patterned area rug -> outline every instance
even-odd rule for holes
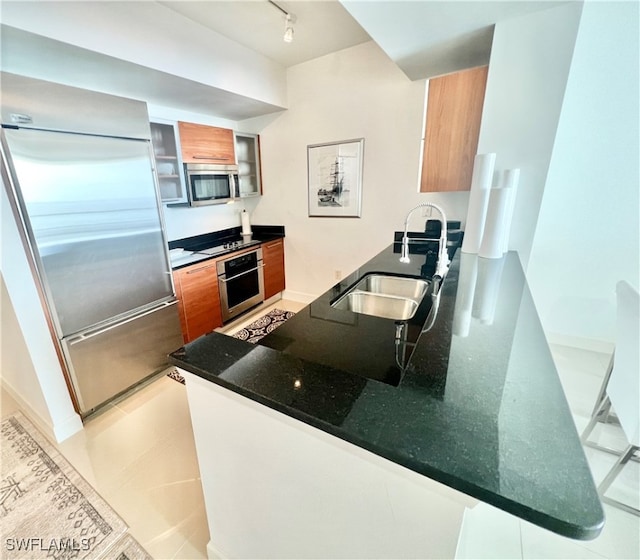
[[[121,560],[154,560],[147,552],[131,535],[127,534],[116,543],[113,548],[109,550],[108,559]]]
[[[116,546],[127,530],[127,525],[116,513],[48,441],[25,416],[18,412],[2,420],[1,434],[0,532],[2,536],[0,558],[27,559],[53,558],[57,560],[115,558]],[[130,556],[132,560],[143,556]]]
[[[250,324],[233,335],[233,337],[254,344],[282,324],[288,319],[295,315],[295,313],[278,309],[273,309],[265,315]],[[185,383],[183,376],[177,370],[172,369],[167,375],[171,378],[183,384]]]
[[[234,337],[251,343],[255,343],[274,330],[288,319],[295,315],[293,312],[284,311],[279,309],[273,309],[273,310],[233,335]]]

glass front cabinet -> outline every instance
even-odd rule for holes
[[[152,143],[159,186],[160,196],[163,203],[174,204],[182,204],[188,202],[185,185],[177,124],[176,122],[154,120],[150,122]]]
[[[247,197],[258,196],[262,194],[260,153],[259,135],[255,134],[235,132],[235,143],[236,155],[239,171],[239,189],[240,197]]]

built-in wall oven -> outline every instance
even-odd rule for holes
[[[217,262],[218,285],[220,296],[223,322],[229,321],[248,309],[264,301],[264,283],[262,253],[262,248],[257,249],[221,260]]]

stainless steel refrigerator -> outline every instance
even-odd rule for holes
[[[79,413],[84,417],[166,366],[166,355],[183,344],[150,145],[150,129],[146,103],[5,73],[0,73],[4,180],[43,298],[54,336]]]

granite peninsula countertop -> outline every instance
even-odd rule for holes
[[[605,523],[603,510],[516,252],[499,259],[484,259],[457,251],[443,285],[434,322],[429,293],[413,319],[399,332],[394,321],[335,309],[329,304],[365,273],[380,272],[430,278],[428,256],[412,254],[410,264],[399,263],[399,244],[394,243],[254,345],[214,332],[193,341],[170,355],[170,362],[176,366],[526,520],[573,539],[595,539]],[[433,327],[422,333],[423,323]]]

